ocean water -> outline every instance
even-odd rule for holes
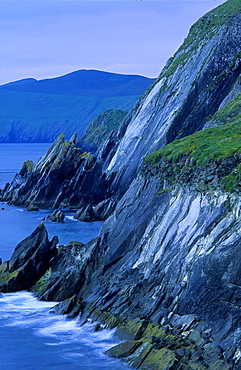
[[[103,222],[99,221],[95,222],[82,222],[73,218],[75,211],[62,210],[65,214],[65,219],[63,223],[57,223],[49,221],[46,217],[52,213],[52,210],[42,210],[29,212],[26,208],[13,206],[9,205],[5,202],[1,202],[0,207],[0,230],[1,234],[0,241],[0,257],[4,261],[8,260],[11,256],[13,251],[17,244],[32,233],[35,229],[43,220],[48,231],[49,239],[56,235],[58,236],[60,245],[68,243],[70,241],[78,241],[86,243],[98,234]]]
[[[0,257],[4,261],[9,259],[14,249],[18,243],[32,233],[39,224],[45,219],[45,225],[51,238],[56,235],[59,237],[59,244],[65,244],[71,241],[79,241],[85,243],[97,235],[103,222],[90,222],[86,223],[78,221],[73,218],[75,211],[64,210],[66,220],[62,223],[54,223],[45,218],[52,213],[52,210],[44,210],[29,212],[26,208],[10,206],[5,202],[0,202],[0,231],[1,235],[0,242]],[[0,144],[0,188],[3,188],[6,182],[12,181],[15,175],[20,169],[24,160],[29,159],[35,162],[44,154],[51,144],[45,143],[17,144]]]
[[[43,156],[51,144],[47,143],[37,143],[39,144],[33,143],[28,144],[22,143],[0,143],[0,189],[2,189],[5,183],[11,181],[16,173],[20,170],[24,160],[31,160],[35,162],[42,156]]]
[[[93,370],[128,370],[126,364],[116,359],[111,359],[105,354],[106,350],[116,344],[117,340],[114,335],[114,331],[105,329],[99,332],[94,331],[95,323],[88,323],[83,326],[79,325],[78,318],[71,320],[61,315],[56,315],[50,312],[50,308],[54,306],[56,302],[45,302],[37,300],[32,293],[24,291],[22,292],[0,294],[0,369],[5,370],[45,369],[58,370],[70,370],[74,369]],[[0,206],[0,257],[4,260],[9,259],[14,249],[19,242],[30,234],[46,216],[50,214],[51,210],[42,210],[31,213],[22,207],[15,207],[2,202]],[[25,159],[31,159],[35,161],[44,154],[50,144],[0,144],[0,189],[7,181],[11,181],[20,168]],[[61,223],[53,223],[48,220],[44,221],[51,239],[56,234],[59,238],[59,244],[65,244],[69,241],[76,241],[87,242],[97,235],[103,222],[83,223],[73,218],[74,212],[65,210],[65,221]]]
[[[50,308],[57,303],[38,301],[31,293],[23,291],[15,293],[7,293],[0,295],[0,368],[3,370],[15,370],[19,369],[24,370],[30,369],[37,370],[47,369],[56,370],[72,370],[76,369],[91,370],[101,369],[102,370],[124,370],[128,369],[125,365],[118,360],[110,358],[104,352],[117,343],[112,330],[105,329],[99,332],[94,331],[95,323],[88,323],[82,326],[78,324],[78,319],[71,320],[62,315],[56,315],[50,312]]]

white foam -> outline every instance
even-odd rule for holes
[[[32,293],[25,291],[20,291],[22,292],[10,293],[5,293],[0,296],[0,304],[4,302],[4,307],[6,312],[9,308],[11,310],[15,307],[17,311],[21,310],[25,310],[29,309],[30,311],[36,309],[38,310],[42,308],[48,308],[52,307],[58,303],[54,302],[39,301]]]
[[[61,357],[72,359],[86,358],[86,353],[90,353],[94,360],[96,358],[98,362],[101,357],[104,362],[105,351],[118,343],[114,337],[115,330],[106,329],[96,332],[95,329],[96,323],[89,322],[84,325],[80,325],[78,319],[69,319],[63,315],[58,315],[49,312],[49,308],[56,304],[56,302],[46,302],[37,300],[32,293],[23,291],[15,293],[4,293],[0,298],[0,317],[5,327],[26,328],[31,330],[35,337],[46,338],[45,345],[49,347],[57,348],[61,349]]]
[[[77,221],[78,223],[78,220],[73,217],[75,216],[66,216],[65,214],[65,218],[70,220],[73,221]]]

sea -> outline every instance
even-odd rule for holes
[[[105,351],[119,343],[115,335],[115,330],[104,329],[98,332],[94,330],[96,323],[88,322],[84,325],[80,325],[79,318],[69,319],[64,315],[57,315],[51,312],[51,308],[57,303],[40,301],[32,293],[25,291],[13,293],[0,293],[0,370],[24,370],[31,369],[38,370],[42,369],[63,370],[81,369],[86,370],[126,370],[130,369],[125,363],[107,356]],[[5,202],[0,203],[0,257],[4,261],[8,260],[17,244],[26,237],[44,220],[50,239],[56,234],[59,238],[59,244],[65,244],[71,241],[79,241],[85,243],[98,235],[103,222],[83,222],[73,219],[74,211],[64,210],[65,218],[64,223],[53,223],[45,218],[52,210],[44,210],[29,212],[23,207],[17,207],[9,205]],[[20,144],[0,144],[0,190],[6,182],[10,182],[21,167],[24,160],[29,159],[35,162],[45,153],[50,144],[46,143]]]

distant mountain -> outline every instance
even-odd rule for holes
[[[154,80],[146,77],[135,75],[125,75],[93,70],[79,70],[60,77],[41,80],[38,81],[31,78],[16,81],[0,86],[0,119],[1,125],[0,142],[51,142],[63,131],[70,136],[75,130],[80,136],[84,133],[88,125],[101,113],[109,109],[118,109],[129,111],[140,96]]]

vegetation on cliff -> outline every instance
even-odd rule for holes
[[[191,27],[188,35],[184,42],[172,58],[170,58],[169,62],[166,67],[162,72],[159,78],[163,77],[167,77],[174,73],[177,67],[185,64],[187,60],[193,57],[193,54],[196,49],[204,47],[207,43],[217,32],[220,27],[224,25],[227,27],[232,22],[234,17],[241,13],[241,6],[240,1],[236,0],[229,0],[225,2],[225,3],[209,12],[202,17]]]
[[[163,148],[146,156],[144,160],[144,164],[148,164],[153,168],[157,167],[161,170],[165,172],[167,171],[171,173],[172,180],[174,181],[188,170],[193,170],[194,173],[197,168],[201,170],[211,164],[216,163],[215,170],[218,175],[224,190],[231,192],[240,189],[241,185],[241,117],[240,113],[241,103],[241,93],[235,98],[228,103],[215,114],[212,119],[216,124],[221,124],[221,126],[214,127],[205,129],[187,137],[174,141]],[[226,165],[222,166],[223,162]]]
[[[95,152],[98,148],[105,140],[108,136],[112,130],[118,129],[120,123],[124,118],[128,112],[118,109],[111,109],[102,113],[98,116],[95,119],[87,128],[85,132],[76,144],[83,149],[81,150]]]

